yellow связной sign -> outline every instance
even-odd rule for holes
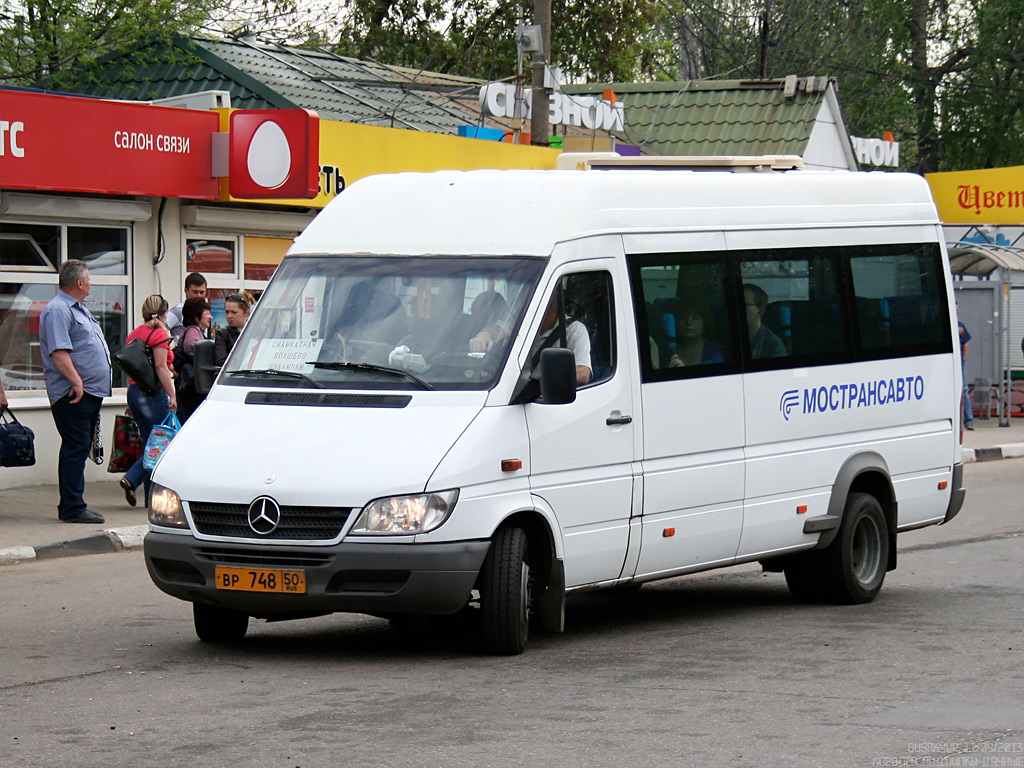
[[[1019,225],[1024,223],[1024,166],[1003,168],[926,174],[941,220],[949,224],[974,224]]]
[[[346,186],[361,178],[375,174],[414,171],[491,169],[554,169],[561,150],[402,129],[397,129],[326,120],[320,120],[320,192],[316,198],[304,200],[260,200],[254,202],[315,208],[323,208]],[[239,201],[227,193],[227,179],[222,179],[222,201]],[[222,130],[227,130],[226,123],[231,110],[218,110],[222,115]]]

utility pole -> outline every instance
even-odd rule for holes
[[[534,0],[534,14],[533,23],[541,28],[542,50],[532,53],[532,75],[531,84],[532,88],[531,143],[536,146],[548,146],[550,129],[549,122],[549,108],[550,90],[545,87],[545,70],[550,60],[551,52],[551,0]]]

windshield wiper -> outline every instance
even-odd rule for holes
[[[376,373],[383,373],[408,379],[424,389],[435,390],[434,386],[422,379],[407,371],[402,369],[366,363],[355,363],[340,361],[307,361],[305,364],[324,369],[341,370],[347,370],[351,369]]]
[[[243,370],[230,371],[225,375],[229,376],[266,377],[282,377],[301,380],[316,388],[323,388],[323,385],[300,372],[287,371],[274,369],[245,369]]]

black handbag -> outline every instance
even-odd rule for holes
[[[147,396],[152,396],[159,388],[151,347],[140,338],[136,338],[112,355],[112,360],[140,389]]]
[[[33,431],[27,427],[23,426],[9,409],[0,407],[0,466],[9,467],[31,466],[35,464],[34,437]]]

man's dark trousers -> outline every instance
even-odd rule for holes
[[[60,498],[58,513],[60,519],[65,520],[78,516],[87,510],[84,494],[85,480],[85,466],[93,439],[93,425],[98,416],[103,401],[101,397],[85,394],[77,404],[70,404],[70,392],[51,405],[51,412],[62,441],[58,461],[58,475]]]

